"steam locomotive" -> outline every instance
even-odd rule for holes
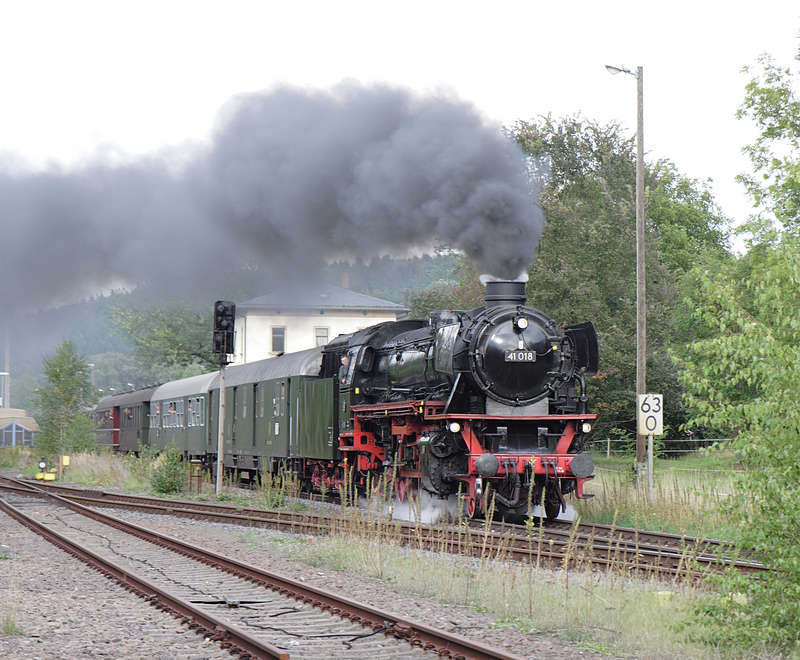
[[[225,369],[224,467],[252,477],[264,470],[292,469],[307,490],[333,492],[346,485],[364,492],[375,483],[386,483],[401,501],[422,491],[444,499],[460,493],[469,517],[484,514],[492,501],[498,514],[525,514],[531,504],[541,504],[548,519],[566,508],[565,495],[573,492],[580,499],[595,466],[583,447],[596,415],[588,413],[585,379],[598,369],[597,335],[591,322],[563,328],[543,313],[525,305],[525,282],[487,281],[485,305],[468,311],[435,311],[427,321],[408,320],[382,323],[336,338],[325,346]],[[216,465],[220,384],[218,374],[208,374],[101,399],[96,409],[99,443],[134,452],[143,444],[160,449],[173,442],[188,459],[200,460],[212,471]]]

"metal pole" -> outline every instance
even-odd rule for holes
[[[224,469],[223,462],[223,457],[224,447],[223,436],[225,420],[225,384],[224,380],[225,370],[225,363],[220,364],[220,375],[218,427],[217,460],[215,493],[219,496],[222,486],[222,477]]]
[[[637,303],[636,320],[636,401],[646,393],[646,301],[645,278],[645,240],[643,134],[643,67],[639,66],[637,71],[637,144],[636,181],[636,296]],[[645,460],[646,436],[639,434],[637,438],[637,463],[642,464]]]
[[[2,391],[2,395],[3,407],[10,408],[10,397],[11,387],[10,383],[11,379],[10,356],[10,331],[8,321],[5,328],[4,368],[5,375],[4,382],[4,387]]]
[[[654,484],[653,481],[653,436],[648,434],[647,439],[647,446],[648,468],[648,484],[651,497],[652,497]]]

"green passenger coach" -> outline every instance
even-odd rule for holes
[[[225,385],[226,396],[224,462],[225,469],[237,469],[243,477],[253,476],[264,467],[270,468],[287,459],[312,456],[333,459],[334,402],[335,386],[334,379],[319,379],[322,360],[322,348],[313,349],[226,368]],[[211,460],[216,461],[219,411],[219,380],[218,375],[210,387],[209,429],[207,450]]]
[[[157,386],[153,386],[129,392],[123,392],[101,398],[95,407],[94,414],[98,446],[107,447],[123,453],[138,451],[140,446],[147,444],[150,412],[150,399]]]
[[[159,387],[153,392],[150,404],[149,442],[152,447],[161,449],[173,443],[187,458],[203,457],[206,450],[206,442],[208,426],[208,388],[218,374],[212,373],[190,377],[167,383]]]

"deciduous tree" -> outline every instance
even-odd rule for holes
[[[77,353],[74,344],[70,341],[66,341],[59,346],[54,355],[43,360],[43,368],[45,383],[35,391],[34,396],[37,409],[37,419],[42,430],[36,437],[36,446],[45,455],[52,456],[62,453],[91,449],[95,444],[93,427],[89,414],[89,407],[93,405],[96,399],[96,392],[90,381],[90,367],[83,357]]]
[[[144,308],[116,306],[111,312],[111,323],[127,336],[133,347],[134,356],[139,363],[152,369],[157,367],[198,365],[212,371],[217,365],[212,349],[212,323],[211,304],[206,315],[184,305]]]
[[[721,429],[733,436],[732,448],[740,458],[745,471],[735,474],[735,488],[724,504],[733,519],[740,522],[735,541],[742,547],[750,548],[777,572],[753,578],[734,573],[722,578],[723,596],[711,597],[701,613],[715,643],[726,640],[746,645],[764,641],[786,649],[795,648],[800,634],[800,545],[796,542],[800,523],[800,412],[797,401],[800,359],[800,239],[785,233],[775,247],[759,251],[759,263],[743,281],[708,271],[699,277],[694,297],[696,322],[709,330],[708,336],[691,343],[679,357],[683,367],[682,378],[694,423]],[[731,593],[744,594],[738,598],[730,598]]]
[[[731,642],[746,646],[766,643],[793,654],[800,650],[800,549],[796,539],[800,524],[800,413],[797,394],[800,381],[800,131],[799,78],[788,69],[780,69],[765,55],[748,86],[739,117],[753,119],[761,133],[745,150],[751,159],[754,171],[741,177],[753,198],[756,212],[747,227],[751,234],[749,253],[725,270],[706,270],[698,274],[692,297],[698,336],[678,357],[683,367],[682,377],[693,421],[730,432],[744,471],[735,475],[735,491],[724,503],[733,519],[740,521],[736,542],[752,550],[776,571],[752,579],[733,573],[720,578],[723,594],[710,597],[700,614],[713,642]]]

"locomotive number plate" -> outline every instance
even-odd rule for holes
[[[504,355],[505,362],[536,362],[536,354],[534,351],[518,350],[509,350],[505,352],[505,357]]]

